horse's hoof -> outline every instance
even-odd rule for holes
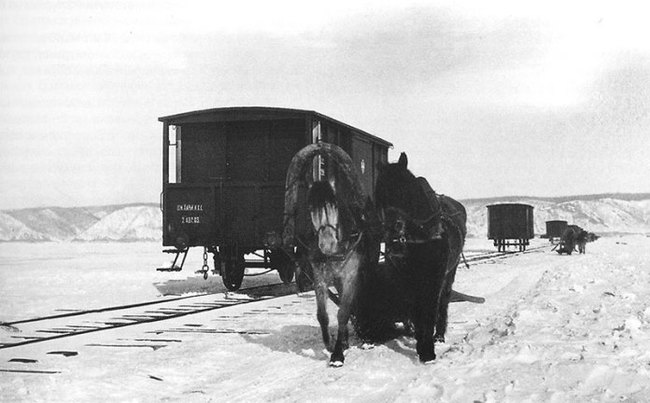
[[[445,343],[445,337],[442,335],[437,335],[435,336],[434,337],[434,342],[439,343]]]
[[[431,365],[435,363],[435,359],[430,359],[432,360],[422,361],[423,366],[424,365]]]
[[[343,361],[337,360],[332,360],[334,361],[330,361],[329,364],[330,367],[338,368],[343,366]]]
[[[420,358],[420,362],[426,365],[434,362],[436,358],[436,355],[434,354],[428,355],[430,354],[425,354],[427,355],[422,355],[418,358]]]

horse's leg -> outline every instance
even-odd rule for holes
[[[447,326],[448,316],[448,307],[452,289],[452,285],[451,282],[447,282],[444,287],[442,291],[438,306],[438,315],[436,323],[435,333],[434,338],[434,342],[443,343],[445,342],[445,335]]]
[[[338,329],[336,342],[330,360],[330,365],[336,367],[342,366],[344,361],[344,356],[343,352],[348,348],[348,329],[347,325],[349,320],[351,304],[348,292],[342,295],[341,302],[337,315]]]
[[[447,290],[443,289],[448,281],[450,288],[454,278],[447,273],[448,265],[448,255],[446,243],[439,242],[422,251],[418,254],[424,259],[416,270],[416,313],[415,317],[416,347],[421,362],[429,363],[435,360],[434,334],[439,320],[439,312],[443,294]],[[451,287],[448,292],[450,297]]]
[[[436,357],[434,349],[434,339],[433,339],[436,322],[437,306],[437,300],[440,290],[440,284],[425,277],[420,277],[418,284],[416,284],[416,293],[413,319],[415,330],[416,348],[420,361],[426,363],[433,361]],[[428,272],[428,276],[433,275]]]
[[[434,339],[435,342],[445,343],[445,336],[448,323],[448,310],[454,279],[455,279],[456,267],[447,275],[447,276],[438,305],[438,313],[436,321],[436,329]]]
[[[445,339],[446,330],[448,322],[448,308],[452,290],[452,287],[454,282],[457,269],[460,259],[460,254],[458,254],[447,273],[445,274],[444,283],[438,305],[438,314],[436,324],[436,329],[434,339],[434,341],[444,343]]]
[[[344,326],[345,331],[343,339],[341,339],[341,321],[344,320],[346,325],[351,315],[351,304],[349,295],[351,290],[351,287],[347,285],[348,279],[344,276],[335,278],[335,286],[340,297],[339,309],[337,313],[337,320],[338,326],[337,339],[336,343],[338,344],[342,341],[344,350],[348,348],[348,331],[347,326]],[[347,319],[341,317],[347,313]]]
[[[344,359],[344,351],[349,347],[348,340],[349,335],[348,328],[348,323],[351,313],[352,306],[355,298],[357,278],[359,263],[359,256],[355,253],[350,258],[343,270],[343,275],[339,282],[340,303],[337,315],[338,329],[336,343],[330,361],[331,366],[339,367],[343,365]]]
[[[329,329],[329,319],[326,308],[328,295],[327,290],[327,283],[323,272],[324,268],[324,264],[319,264],[314,271],[314,286],[317,302],[317,318],[321,328],[323,342],[327,349],[331,352]]]
[[[420,299],[416,302],[415,323],[416,350],[421,362],[426,363],[432,362],[436,357],[435,353],[433,336],[435,327],[435,312],[437,308],[435,305],[435,298],[429,298],[425,299]]]

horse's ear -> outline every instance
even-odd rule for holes
[[[405,169],[407,168],[408,160],[406,154],[407,153],[402,152],[400,155],[398,162],[398,164],[404,168]]]

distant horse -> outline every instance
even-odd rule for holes
[[[569,225],[563,232],[560,239],[559,247],[556,251],[560,254],[566,253],[566,254],[570,255],[575,251],[576,245],[580,248],[579,252],[584,253],[585,246],[587,239],[587,232],[580,227],[576,225]]]
[[[307,245],[306,259],[311,269],[313,284],[317,299],[317,317],[321,330],[323,342],[331,353],[330,365],[336,367],[342,366],[344,361],[344,350],[348,348],[348,323],[353,313],[358,286],[360,267],[377,264],[379,250],[379,241],[366,228],[368,200],[364,201],[363,189],[355,172],[349,156],[337,146],[325,143],[318,143],[306,147],[297,153],[291,163],[287,180],[287,192],[285,196],[285,244],[290,244],[293,237],[297,187],[294,183],[311,164],[307,163],[316,155],[325,156],[337,164],[338,180],[328,181],[315,181],[309,187],[307,195],[307,203],[312,229],[316,245]],[[329,319],[326,308],[328,295],[338,304],[337,320],[338,324],[336,341],[332,347],[329,331]],[[332,293],[329,289],[330,284],[335,286],[338,295]]]
[[[592,242],[598,239],[600,237],[599,236],[591,232],[589,232],[582,230],[577,237],[577,242],[579,253],[584,254],[586,251],[586,245],[588,242]]]
[[[578,248],[579,254],[585,254],[586,250],[586,244],[588,240],[588,232],[583,230],[577,234],[576,239],[576,244]]]
[[[406,154],[402,153],[397,163],[382,166],[379,170],[375,191],[375,203],[382,226],[386,245],[386,262],[388,274],[395,282],[388,287],[388,292],[398,293],[394,299],[403,302],[409,322],[413,325],[416,339],[416,348],[420,361],[428,363],[436,359],[434,341],[444,341],[447,324],[448,309],[457,267],[463,249],[466,233],[466,211],[462,204],[449,197],[435,194],[424,178],[417,178],[408,170]],[[363,321],[363,311],[359,315]]]

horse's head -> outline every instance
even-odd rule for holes
[[[428,232],[424,229],[432,218],[430,208],[425,194],[417,179],[407,168],[408,162],[406,154],[402,153],[397,163],[393,163],[380,166],[375,189],[375,200],[379,217],[383,224],[384,230],[384,239],[390,243],[403,243],[416,238],[425,240],[428,236]]]
[[[308,193],[308,204],[313,227],[318,237],[318,246],[321,252],[328,257],[339,253],[341,235],[339,211],[333,187],[329,182],[323,181],[317,181],[312,184]]]
[[[401,153],[400,157],[397,163],[381,164],[378,168],[378,176],[376,181],[375,194],[375,200],[378,208],[381,209],[387,206],[395,206],[397,205],[405,207],[409,204],[409,198],[399,191],[407,191],[410,183],[415,183],[415,176],[407,169],[408,161],[406,153]]]

